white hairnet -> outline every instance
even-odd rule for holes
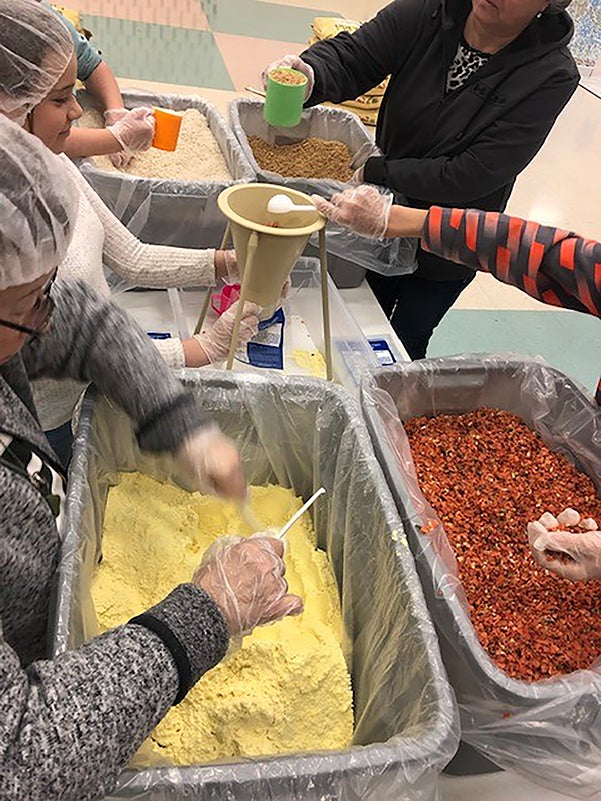
[[[63,260],[70,242],[78,206],[78,193],[63,163],[34,136],[4,117],[0,118],[0,290],[34,281],[55,268]]]
[[[22,125],[28,113],[47,96],[65,70],[74,52],[73,40],[67,28],[53,11],[35,0],[0,0],[0,112]]]

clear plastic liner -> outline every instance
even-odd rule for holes
[[[353,157],[352,168],[356,169],[364,165],[369,157],[382,154],[358,118],[349,112],[324,106],[317,106],[304,111],[301,122],[293,128],[279,128],[271,126],[263,119],[263,102],[240,97],[230,103],[230,120],[233,131],[239,142],[246,158],[261,181],[283,185],[310,194],[317,194],[329,199],[333,193],[344,190],[348,185],[334,180],[287,177],[259,168],[248,141],[248,136],[258,136],[271,144],[288,144],[312,137],[340,141],[347,145]],[[333,223],[328,223],[327,234],[328,253],[358,266],[386,275],[395,275],[413,273],[417,267],[416,258],[417,239],[405,238],[371,240],[352,233]],[[317,234],[310,240],[314,248],[317,244]],[[397,196],[397,202],[404,202],[403,196]]]
[[[340,592],[346,636],[345,651],[353,680],[355,719],[354,744],[346,750],[227,761],[201,766],[125,770],[110,798],[195,799],[206,801],[327,801],[436,801],[438,775],[457,748],[458,726],[455,703],[440,658],[437,641],[396,508],[374,454],[357,404],[339,387],[310,379],[183,371],[182,378],[220,425],[239,445],[247,477],[252,484],[277,483],[306,498],[322,484],[327,491],[312,510],[319,546],[328,552]],[[139,453],[129,419],[89,391],[85,400],[78,430],[68,495],[66,537],[59,575],[54,654],[76,646],[97,632],[89,591],[90,581],[101,545],[104,510],[109,487],[118,483],[118,471],[140,470],[160,479],[177,481],[171,461]]]
[[[123,91],[125,107],[156,106],[182,111],[190,108],[197,109],[207,120],[210,129],[220,148],[232,177],[232,181],[191,181],[175,179],[144,178],[121,172],[110,172],[99,169],[89,159],[81,162],[80,168],[87,180],[115,215],[144,242],[192,248],[219,247],[226,227],[226,220],[217,207],[217,197],[223,189],[234,184],[256,181],[255,173],[224,119],[213,105],[199,96],[183,96],[172,94],[157,94],[140,91]]]
[[[498,766],[513,770],[540,785],[584,799],[601,799],[601,661],[589,669],[556,678],[534,682],[514,680],[495,665],[478,641],[458,576],[455,557],[439,519],[420,491],[403,421],[414,416],[463,413],[485,406],[502,409],[520,416],[555,451],[563,454],[592,480],[601,493],[601,410],[567,377],[543,363],[512,356],[469,356],[428,360],[382,369],[362,382],[361,406],[376,450],[403,519],[430,611],[438,631],[443,659],[459,703],[463,740]],[[422,526],[435,527],[424,535]]]

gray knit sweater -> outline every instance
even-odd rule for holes
[[[0,798],[40,801],[96,799],[110,792],[121,769],[174,701],[180,680],[171,652],[157,635],[142,626],[129,624],[114,630],[53,661],[43,661],[48,654],[48,608],[61,550],[58,534],[49,506],[26,479],[0,465]],[[207,422],[193,397],[171,376],[151,341],[121,310],[79,283],[57,285],[52,292],[57,304],[51,332],[0,368],[0,429],[23,439],[52,459],[53,455],[37,421],[27,380],[42,376],[69,377],[93,383],[134,419],[140,446],[151,451],[174,451],[188,433]],[[177,588],[151,612],[167,626],[186,652],[194,681],[223,658],[229,641],[224,620],[210,596],[188,583]]]

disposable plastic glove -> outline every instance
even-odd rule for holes
[[[106,130],[110,131],[128,155],[133,151],[144,151],[150,149],[155,131],[155,122],[152,110],[146,107],[140,107],[129,111],[114,123],[108,126]]]
[[[208,331],[194,336],[210,363],[218,362],[226,358],[229,352],[238,306],[238,301],[231,306],[219,317]],[[262,308],[253,302],[245,301],[237,342],[237,348],[244,346],[258,332],[259,316]]]
[[[105,124],[107,127],[113,125],[127,115],[127,109],[123,108],[105,110],[104,114]],[[109,159],[116,168],[121,169],[129,164],[133,155],[122,150],[117,153],[113,153],[109,154]]]
[[[590,518],[582,519],[576,510],[566,509],[556,518],[546,512],[538,521],[529,523],[527,529],[530,548],[535,560],[543,567],[571,581],[579,581],[601,578],[601,533],[598,529],[596,521]],[[557,554],[566,554],[567,558],[563,560]]]
[[[393,203],[392,193],[382,193],[374,186],[367,184],[362,184],[333,195],[330,202],[316,195],[310,196],[319,211],[330,220],[363,236],[374,239],[379,239],[385,236],[389,222],[390,213]]]
[[[228,250],[215,250],[214,261],[216,277],[223,280],[227,283],[240,283],[240,277],[235,249]]]
[[[307,77],[307,82],[305,94],[305,99],[311,96],[314,86],[314,71],[311,66],[296,55],[289,54],[269,64],[263,71],[261,75],[264,89],[267,89],[267,78],[269,73],[273,70],[279,68],[292,68],[303,74]]]
[[[237,501],[245,501],[247,493],[247,484],[243,473],[239,454],[234,442],[222,434],[217,426],[213,425],[199,430],[189,436],[176,453],[176,459],[186,478],[189,488],[194,491],[219,495]]]
[[[247,539],[232,536],[218,539],[205,551],[200,565],[193,577],[193,582],[212,596],[222,612],[231,636],[235,638],[250,634],[256,626],[274,622],[288,615],[299,615],[303,610],[303,603],[299,597],[288,593],[283,557],[284,547],[281,541],[262,533]]]

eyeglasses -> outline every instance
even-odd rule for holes
[[[27,334],[32,338],[36,339],[48,331],[52,315],[55,305],[50,293],[57,276],[57,270],[55,270],[52,276],[46,284],[41,290],[29,314],[31,317],[31,324],[27,325],[0,319],[0,326],[23,333]]]

